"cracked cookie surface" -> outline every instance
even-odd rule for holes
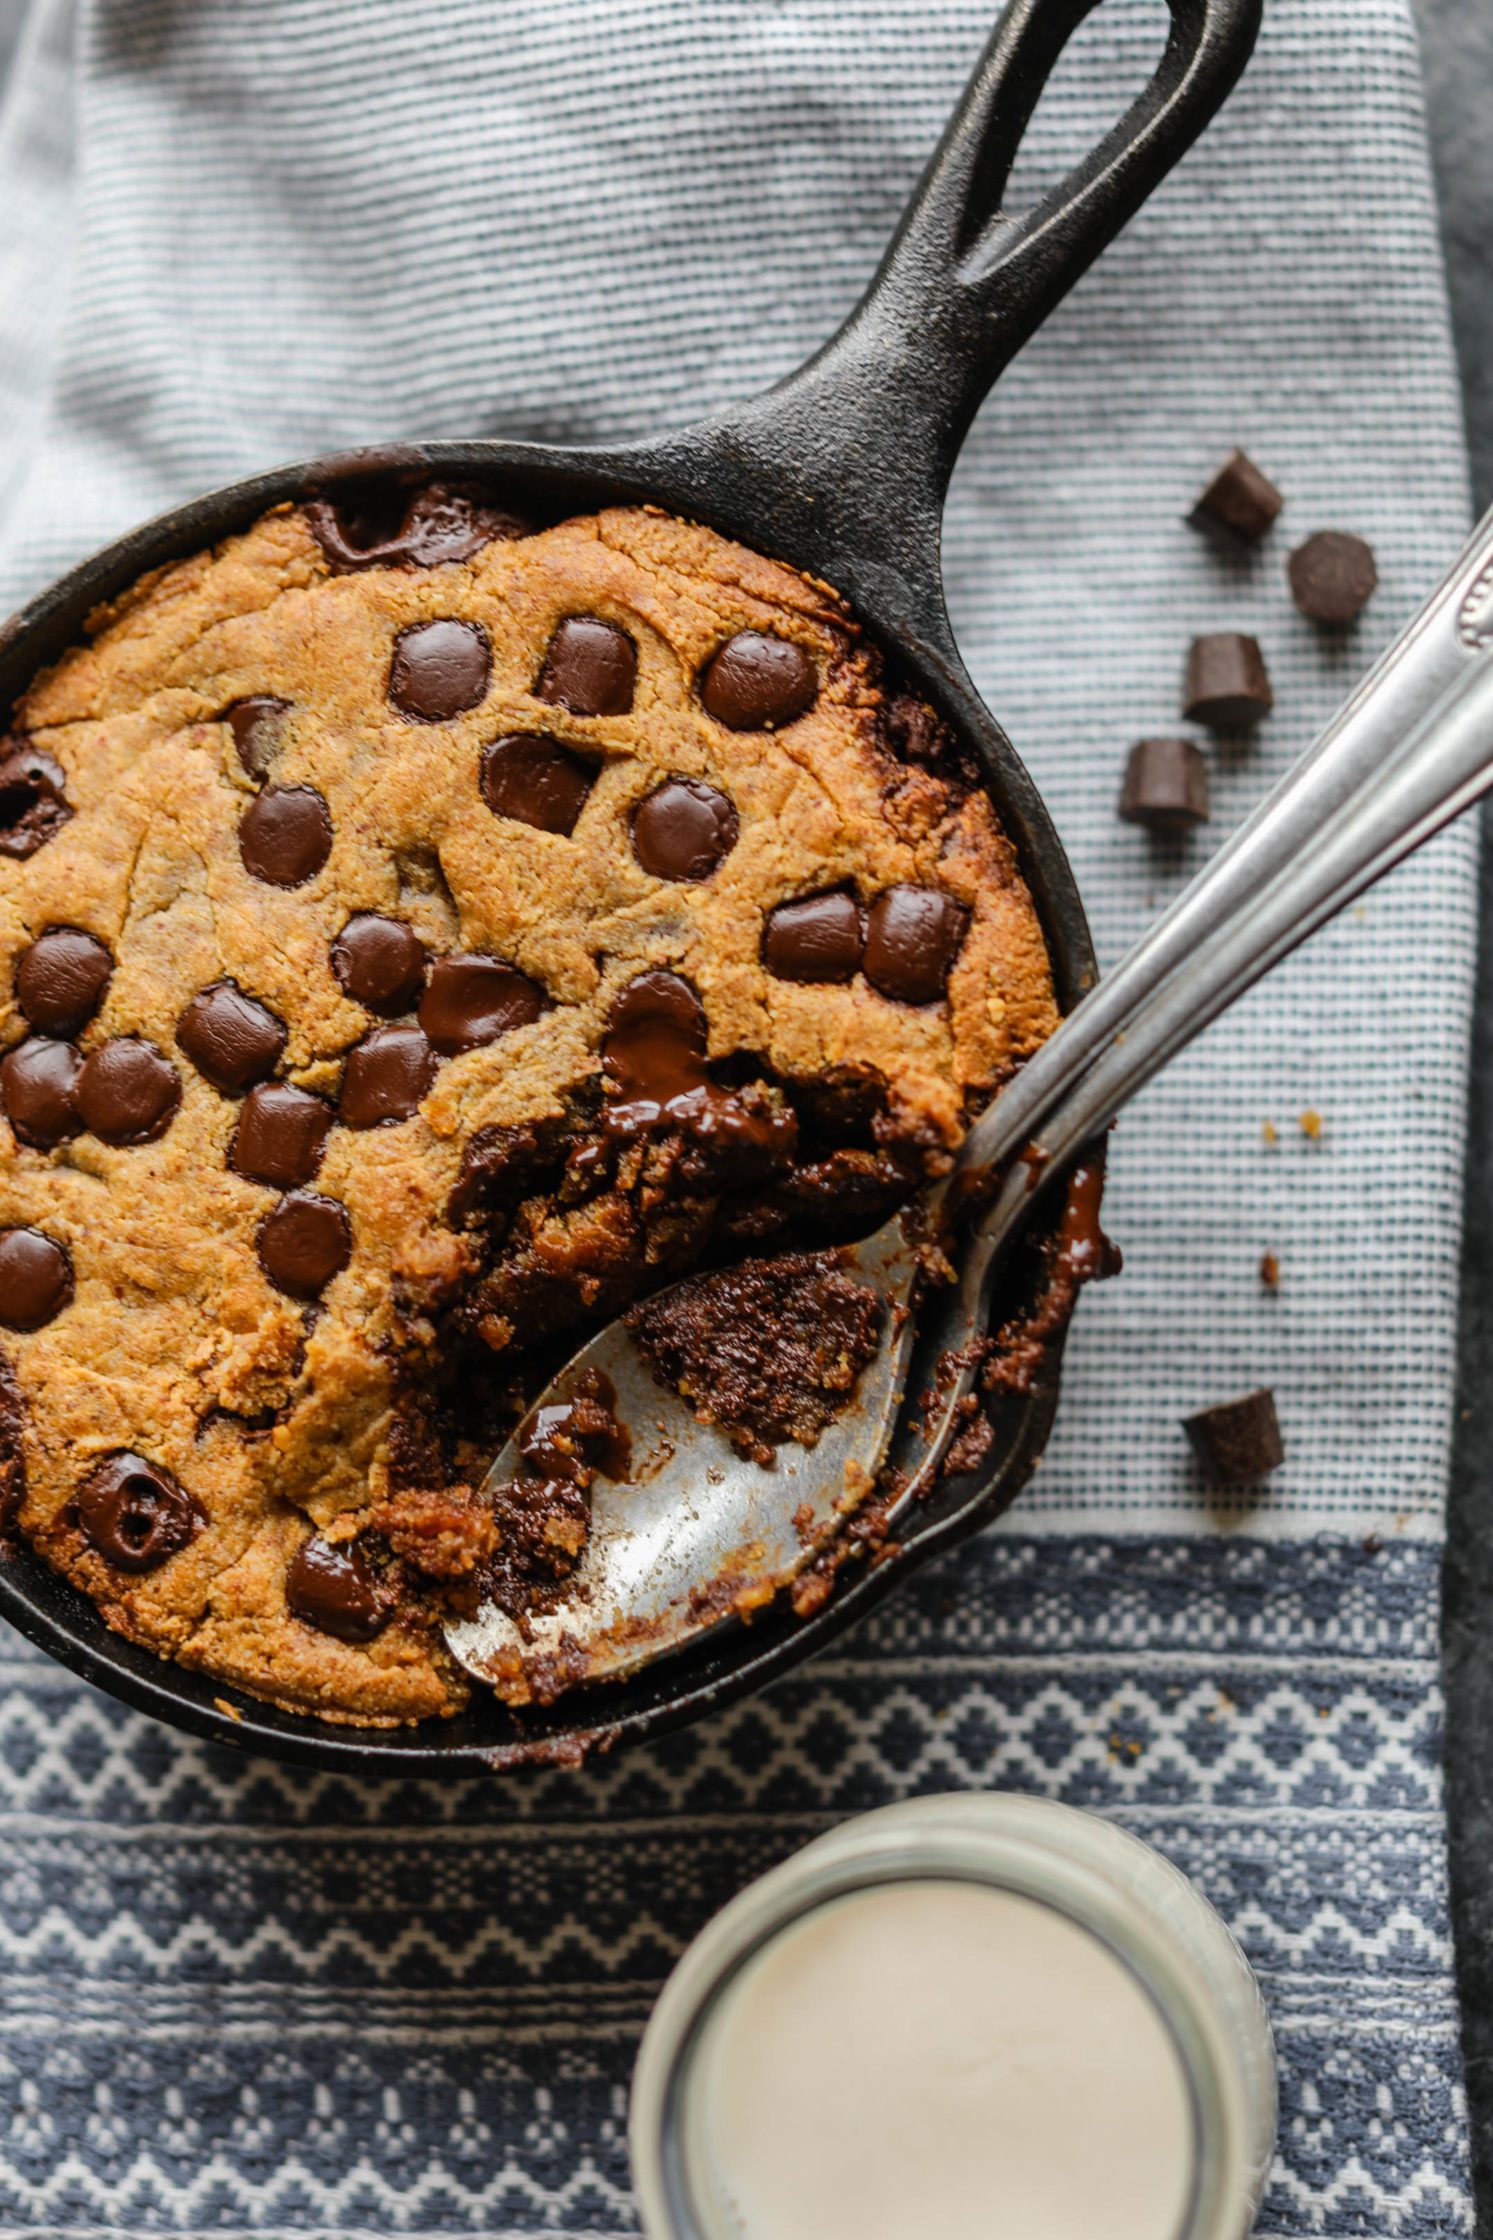
[[[1050,1032],[1057,1016],[1037,917],[989,801],[930,711],[886,686],[877,657],[832,591],[701,528],[639,508],[539,528],[439,488],[361,537],[327,502],[272,512],[239,538],[145,580],[28,693],[0,750],[0,1478],[11,1523],[133,1640],[282,1705],[348,1721],[403,1722],[460,1708],[468,1684],[443,1651],[438,1624],[502,1557],[505,1524],[474,1493],[541,1344],[606,1318],[670,1276],[755,1248],[864,1234],[946,1157],[974,1107]]]

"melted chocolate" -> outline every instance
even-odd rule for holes
[[[287,1568],[285,1584],[287,1605],[292,1615],[317,1630],[352,1644],[365,1644],[376,1637],[392,1615],[369,1559],[356,1542],[333,1545],[314,1535],[303,1543]]]
[[[865,916],[855,896],[847,891],[832,891],[777,906],[768,919],[764,942],[764,957],[768,970],[776,977],[800,983],[845,983],[859,970],[865,943]]]
[[[404,628],[395,639],[387,693],[392,706],[415,721],[434,723],[447,721],[479,705],[486,696],[491,674],[490,644],[486,632],[476,624],[448,617]]]
[[[625,1140],[652,1133],[677,1131],[739,1159],[743,1153],[772,1164],[789,1156],[797,1135],[794,1114],[763,1095],[728,1090],[710,1079],[706,1071],[707,1022],[696,990],[676,974],[654,970],[637,977],[618,996],[602,1048],[604,1067],[623,1093],[603,1107],[600,1124],[606,1135]]]
[[[284,719],[290,711],[291,702],[271,695],[254,695],[234,703],[224,712],[224,720],[228,722],[241,765],[251,778],[262,781],[278,756],[283,741]]]
[[[131,1451],[109,1456],[92,1473],[76,1499],[76,1521],[84,1537],[113,1569],[139,1574],[153,1571],[188,1545],[208,1520],[198,1502],[168,1471]]]
[[[307,785],[265,789],[246,811],[239,825],[239,848],[245,870],[265,884],[288,889],[304,885],[323,868],[331,851],[334,830],[325,797]]]
[[[871,906],[867,919],[864,968],[867,979],[884,995],[909,1004],[924,1005],[940,1000],[968,925],[968,913],[949,896],[939,891],[902,885],[886,889]]]
[[[548,832],[570,836],[591,790],[596,772],[558,743],[536,734],[510,734],[495,740],[482,751],[479,779],[483,799],[494,814]]]
[[[435,482],[413,492],[388,482],[340,487],[335,497],[319,495],[305,501],[305,515],[335,574],[377,567],[405,565],[422,568],[468,560],[490,541],[514,539],[530,534],[530,525],[517,515],[493,505],[472,488]]]
[[[472,954],[438,959],[418,1011],[419,1023],[434,1050],[449,1057],[493,1042],[508,1033],[537,1019],[548,1005],[543,990],[511,964],[492,955]]]
[[[281,1190],[292,1190],[312,1181],[321,1163],[326,1140],[335,1116],[333,1107],[323,1098],[285,1083],[270,1083],[253,1089],[242,1107],[230,1150],[230,1165],[239,1175]]]
[[[426,950],[411,928],[403,922],[370,912],[353,915],[331,946],[331,969],[347,997],[378,1015],[392,1018],[411,1009],[418,999],[425,978]]]
[[[347,1265],[352,1252],[352,1227],[346,1208],[338,1201],[298,1189],[285,1196],[260,1224],[257,1237],[257,1252],[266,1276],[279,1291],[304,1301],[315,1299]]]
[[[0,854],[21,860],[30,857],[55,836],[74,813],[66,797],[64,772],[55,759],[24,738],[12,735],[0,741]]]
[[[168,1131],[181,1100],[181,1083],[173,1066],[152,1044],[136,1038],[121,1038],[105,1043],[84,1060],[76,1081],[75,1098],[86,1127],[103,1142],[115,1147],[131,1147],[155,1141]]]
[[[807,651],[791,641],[756,631],[743,631],[720,648],[705,668],[700,683],[701,700],[707,712],[725,727],[737,731],[778,730],[802,716],[814,705],[818,694],[818,673]]]
[[[633,850],[642,868],[660,879],[677,882],[706,881],[735,846],[739,833],[739,818],[727,795],[698,779],[673,776],[644,798],[633,814],[632,829]]]
[[[82,1062],[79,1053],[68,1043],[33,1037],[9,1052],[0,1064],[0,1095],[8,1121],[18,1140],[33,1149],[47,1151],[81,1133],[84,1124],[74,1095]]]
[[[228,1096],[240,1096],[257,1083],[267,1079],[279,1061],[288,1039],[286,1026],[259,1002],[243,993],[233,982],[225,980],[203,989],[187,1004],[178,1021],[176,1036],[178,1046],[200,1072],[217,1089]]]
[[[561,621],[552,638],[534,691],[537,698],[583,717],[629,714],[633,704],[637,667],[637,649],[632,639],[620,627],[594,616],[573,616]]]
[[[339,1100],[339,1118],[344,1126],[360,1130],[408,1120],[416,1111],[435,1081],[439,1062],[420,1026],[410,1023],[374,1029],[347,1054]]]
[[[587,1369],[575,1378],[569,1399],[536,1408],[520,1439],[520,1452],[529,1471],[540,1479],[588,1488],[597,1472],[617,1482],[625,1482],[631,1469],[631,1438],[616,1416],[617,1392],[603,1371]]]
[[[63,1245],[35,1228],[18,1227],[0,1230],[0,1325],[17,1332],[32,1332],[47,1325],[71,1303],[75,1292],[71,1258]]]
[[[16,969],[16,992],[19,1005],[28,1022],[43,1035],[65,1039],[75,1036],[96,1014],[112,973],[113,961],[108,948],[93,935],[70,927],[48,928],[23,954]]]

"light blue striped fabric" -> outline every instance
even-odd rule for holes
[[[1472,832],[1454,832],[1284,969],[1159,1083],[1115,1139],[1109,1216],[1130,1265],[1079,1314],[1058,1436],[1016,1518],[918,1582],[830,1657],[694,1733],[591,1771],[483,1791],[322,1783],[220,1757],[127,1714],[11,1642],[0,1691],[0,2222],[38,2232],[626,2232],[625,2084],[639,2025],[679,1945],[742,1880],[845,1811],[925,1788],[1014,1784],[1102,1806],[1160,1842],[1219,1901],[1260,1966],[1284,2057],[1282,2153],[1260,2231],[1386,2239],[1472,2230],[1446,1909],[1436,1664],[1436,1582],[1450,1412],[1466,1040],[1474,927]],[[11,604],[103,538],[186,493],[278,459],[390,435],[615,436],[688,418],[786,372],[854,300],[989,24],[981,0],[37,0],[0,136],[0,604]],[[1054,807],[1107,959],[1120,954],[1209,843],[1160,850],[1112,814],[1128,742],[1176,726],[1181,662],[1193,629],[1238,625],[1264,640],[1279,706],[1255,743],[1211,749],[1216,832],[1287,764],[1456,549],[1467,489],[1406,0],[1269,0],[1262,50],[1219,125],[1009,373],[974,431],[948,518],[950,596],[971,668]],[[1024,166],[1036,181],[1112,117],[1159,42],[1160,0],[1105,0],[1054,87]],[[1194,1476],[1177,1417],[1261,1380],[1277,1390],[1289,1461],[1248,1509],[1219,1514]],[[1346,647],[1327,648],[1291,608],[1281,568],[1290,544],[1321,525],[1362,529],[1377,545],[1383,587]],[[1240,442],[1281,482],[1290,509],[1256,560],[1226,565],[1179,521],[1205,472]],[[1266,1249],[1283,1268],[1273,1297],[1255,1273]]]

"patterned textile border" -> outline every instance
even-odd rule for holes
[[[999,1531],[925,1574],[830,1655],[707,1725],[585,1772],[492,1786],[351,1785],[216,1753],[124,1711],[9,1639],[0,1651],[0,2222],[42,2235],[242,2232],[597,2235],[633,2232],[625,2151],[626,2084],[637,2037],[659,1982],[686,1940],[736,1888],[844,1812],[947,1786],[1017,1787],[1100,1808],[1156,1842],[1221,1906],[1262,1975],[1284,2070],[1281,2154],[1258,2231],[1403,2240],[1472,2231],[1442,1848],[1436,1552],[1419,1543],[1036,1539]]]

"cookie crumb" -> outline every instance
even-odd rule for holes
[[[1299,1115],[1299,1125],[1302,1132],[1310,1141],[1321,1140],[1324,1128],[1323,1116],[1313,1108],[1309,1108]]]
[[[1280,1261],[1274,1252],[1268,1251],[1263,1254],[1259,1264],[1259,1272],[1260,1280],[1267,1289],[1273,1292],[1278,1288],[1280,1279]]]

